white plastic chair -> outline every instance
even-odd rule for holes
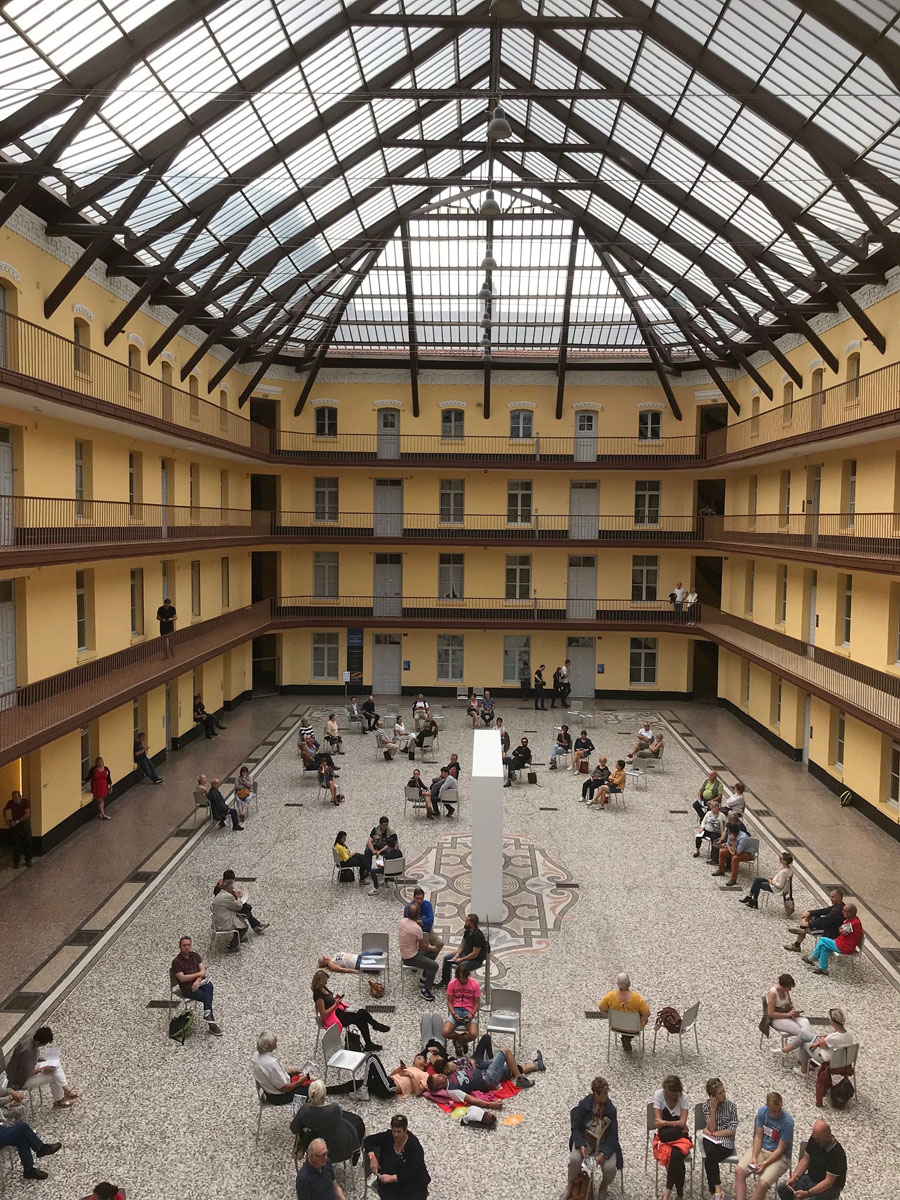
[[[211,934],[209,946],[211,952],[215,950],[218,944],[217,939],[222,938],[227,938],[229,946],[232,939],[237,937],[239,950],[241,944],[240,931],[232,929],[220,930],[216,928],[213,920],[211,923]]]
[[[485,1031],[512,1037],[514,1054],[516,1053],[517,1045],[521,1032],[521,993],[516,990],[495,988],[492,993],[490,1015]]]
[[[645,1049],[644,1032],[641,1026],[641,1014],[637,1012],[622,1011],[610,1008],[608,1014],[607,1062],[609,1062],[612,1042],[619,1039],[623,1035],[640,1038],[641,1050],[643,1054]]]
[[[858,1068],[857,1061],[860,1046],[857,1042],[849,1045],[836,1047],[831,1051],[830,1068],[836,1070],[849,1067],[853,1067],[853,1075],[849,1077],[854,1087],[854,1099],[858,1100]],[[819,1056],[817,1050],[810,1053],[811,1066],[806,1075],[806,1081],[815,1077],[818,1068],[823,1064],[824,1060]]]
[[[341,1047],[341,1028],[339,1024],[335,1024],[323,1032],[321,1042],[325,1064],[324,1081],[327,1087],[329,1070],[349,1073],[354,1083],[361,1082],[357,1078],[357,1072],[366,1065],[367,1053],[360,1051],[350,1051]]]
[[[406,809],[409,804],[412,804],[414,810],[419,809],[425,810],[426,806],[425,798],[418,788],[414,786],[406,785],[404,791],[404,817],[406,814]]]
[[[192,826],[196,826],[198,813],[202,813],[204,820],[211,819],[212,816],[208,798],[205,792],[198,788],[193,791],[193,802],[194,804]]]
[[[670,1039],[677,1036],[682,1060],[684,1062],[683,1035],[694,1031],[696,1050],[699,1054],[699,1044],[697,1026],[697,1021],[700,1004],[699,1000],[686,1009],[682,1017],[681,1025],[677,1033],[671,1033],[665,1026],[655,1027],[652,1050],[655,1055],[658,1035],[662,1030],[666,1035],[666,1041],[665,1048],[667,1049]]]
[[[384,975],[385,993],[390,989],[390,935],[379,932],[364,932],[362,935],[360,952],[365,958],[361,959],[358,978],[360,994],[363,994],[363,978]]]
[[[436,760],[434,753],[436,738],[432,735],[427,735],[423,737],[421,748],[421,761],[434,763]]]
[[[334,883],[340,870],[347,869],[359,873],[361,869],[359,866],[348,866],[341,861],[337,852],[333,847],[332,851],[333,859],[333,865],[331,882]]]
[[[265,1091],[258,1082],[254,1080],[257,1094],[258,1104],[258,1115],[255,1140],[258,1144],[260,1135],[262,1117],[264,1109],[270,1109],[276,1111],[279,1106],[272,1105],[268,1102]]]
[[[384,860],[383,873],[382,877],[385,888],[389,887],[395,887],[400,880],[404,877],[405,871],[405,856],[401,856],[397,858]]]

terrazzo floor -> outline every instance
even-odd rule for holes
[[[564,1183],[570,1110],[598,1071],[608,1077],[619,1116],[625,1160],[625,1197],[646,1200],[654,1194],[654,1171],[644,1172],[645,1106],[665,1073],[680,1072],[691,1101],[703,1099],[705,1079],[719,1074],[740,1111],[739,1149],[750,1143],[753,1114],[769,1088],[780,1089],[803,1137],[816,1116],[812,1088],[759,1047],[759,998],[782,970],[796,977],[795,1002],[813,1018],[839,1002],[861,1042],[859,1102],[830,1118],[850,1160],[847,1196],[888,1194],[898,1178],[896,1119],[900,1097],[896,1030],[900,1027],[900,995],[869,961],[822,979],[783,949],[787,922],[778,904],[749,913],[693,853],[694,816],[690,808],[702,772],[673,732],[668,733],[665,773],[628,794],[625,809],[586,812],[577,776],[538,768],[540,786],[504,790],[508,923],[490,932],[498,961],[494,981],[523,991],[522,1058],[541,1048],[549,1069],[500,1116],[521,1114],[521,1122],[485,1133],[464,1128],[423,1100],[348,1102],[374,1131],[386,1127],[392,1111],[404,1110],[424,1146],[435,1200],[558,1196]],[[412,875],[426,877],[444,938],[453,945],[465,910],[472,738],[462,710],[446,704],[438,761],[457,751],[463,765],[461,818],[431,823],[415,812],[404,819],[402,797],[411,764],[375,757],[374,738],[346,733],[341,782],[347,801],[338,812],[318,799],[315,786],[303,782],[292,743],[265,769],[262,804],[241,835],[214,829],[139,912],[104,957],[63,1001],[52,1022],[70,1081],[84,1099],[70,1111],[37,1108],[33,1124],[45,1140],[62,1140],[63,1151],[47,1163],[52,1178],[41,1185],[8,1184],[9,1195],[39,1194],[47,1200],[84,1196],[101,1177],[115,1180],[132,1200],[162,1200],[177,1196],[274,1198],[294,1195],[288,1108],[265,1111],[258,1145],[254,1140],[258,1110],[249,1066],[258,1030],[274,1029],[285,1066],[300,1066],[313,1052],[315,1032],[309,983],[318,953],[357,948],[364,930],[388,931],[394,947],[400,903],[384,891],[371,898],[359,886],[331,884],[331,846],[336,829],[345,827],[356,850],[381,813],[390,814]],[[656,1010],[700,1000],[700,1054],[687,1047],[681,1064],[676,1042],[658,1053],[606,1054],[607,1024],[587,1017],[622,968]],[[210,966],[224,1038],[195,1033],[182,1048],[165,1037],[165,1013],[147,1004],[166,998],[168,968],[181,933],[190,933]],[[272,926],[237,955],[208,951],[210,889],[228,865],[247,880],[255,912]],[[394,1007],[382,1057],[389,1070],[415,1053],[423,1001],[409,985],[402,996],[396,974],[384,1003]],[[527,732],[538,762],[547,760],[557,713],[535,713],[511,703],[500,709],[514,741]],[[633,743],[634,713],[609,713],[591,734],[600,751],[617,758]],[[776,854],[764,844],[760,867],[771,874]],[[797,883],[798,910],[811,902]],[[317,708],[312,721],[320,729],[326,710]]]

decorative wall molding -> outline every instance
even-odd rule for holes
[[[127,333],[127,342],[131,343],[141,348],[144,346],[144,341],[142,337],[135,333]]]
[[[404,403],[400,401],[392,399],[381,399],[373,402],[373,407],[375,410],[388,408],[400,411],[404,411],[405,407]]]
[[[724,401],[724,397],[718,389],[711,390],[706,389],[704,390],[695,391],[694,395],[696,400],[701,401],[706,401],[716,403]]]
[[[751,399],[760,397],[762,393],[760,387],[756,387],[751,390],[750,395]]]
[[[15,283],[20,283],[22,279],[21,273],[8,262],[0,262],[0,274],[4,274],[10,277]]]
[[[666,406],[664,402],[653,401],[641,401],[636,406],[639,411],[645,410],[665,412]]]
[[[90,322],[94,321],[94,313],[88,308],[81,304],[72,304],[72,312],[77,316],[81,317]]]
[[[160,353],[160,358],[170,364],[175,364],[175,355],[168,351],[164,351]]]
[[[824,360],[820,357],[816,357],[811,360],[809,364],[809,370],[815,370],[819,368],[824,367]]]
[[[844,351],[845,354],[850,354],[861,349],[861,344],[860,340],[853,340],[846,345]]]
[[[536,410],[537,406],[535,402],[519,400],[508,402],[507,407],[510,410]]]
[[[571,406],[574,411],[593,410],[599,412],[603,411],[604,407],[600,401],[580,401],[574,402]]]
[[[466,409],[468,405],[468,401],[456,400],[446,400],[438,402],[438,409]]]
[[[254,394],[257,394],[265,396],[278,396],[283,394],[284,389],[280,387],[268,385],[259,385],[254,388]]]
[[[226,392],[226,393],[230,391],[230,384],[226,381],[219,384],[219,389]]]
[[[314,409],[322,407],[339,407],[340,403],[339,399],[323,397],[311,400],[309,405]]]

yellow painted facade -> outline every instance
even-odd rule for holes
[[[721,403],[711,382],[672,382],[684,419],[676,420],[650,373],[581,374],[567,386],[561,419],[555,416],[556,388],[542,375],[509,385],[497,371],[487,420],[481,383],[421,381],[416,418],[408,378],[398,375],[318,380],[301,415],[293,415],[303,379],[268,377],[257,393],[274,404],[278,431],[314,437],[320,408],[334,407],[339,438],[375,437],[384,408],[397,409],[399,436],[439,440],[448,408],[461,413],[456,430],[494,454],[508,446],[514,413],[531,413],[534,457],[544,459],[575,433],[580,413],[593,412],[602,459],[589,471],[563,459],[551,469],[524,461],[513,466],[454,464],[463,447],[447,440],[439,464],[267,461],[133,422],[48,402],[24,389],[0,387],[0,430],[9,429],[15,496],[82,503],[88,510],[62,509],[73,524],[97,522],[102,502],[119,504],[119,515],[99,522],[128,527],[127,505],[169,505],[205,524],[204,511],[250,510],[253,476],[275,476],[274,495],[285,524],[316,526],[320,539],[185,549],[170,535],[165,553],[141,553],[126,537],[122,555],[14,566],[0,566],[0,585],[11,583],[15,604],[16,684],[24,686],[156,637],[155,611],[166,589],[178,608],[180,629],[243,609],[254,600],[253,553],[274,553],[277,597],[316,597],[318,554],[337,557],[338,596],[321,624],[276,633],[278,684],[288,688],[326,687],[340,695],[352,614],[341,613],[341,600],[373,597],[376,554],[399,555],[403,597],[439,600],[441,559],[451,555],[462,572],[461,613],[474,598],[504,601],[509,556],[531,556],[530,599],[565,601],[570,558],[594,560],[595,597],[630,604],[634,558],[655,558],[660,602],[678,580],[692,587],[698,554],[722,558],[721,609],[774,632],[818,646],[874,670],[900,676],[900,574],[820,563],[813,547],[806,556],[780,557],[776,549],[659,546],[541,544],[541,530],[566,535],[572,483],[595,482],[600,527],[621,528],[635,518],[636,484],[658,481],[660,518],[693,518],[697,508],[697,480],[722,480],[725,517],[742,518],[744,533],[768,515],[806,518],[816,494],[819,514],[887,514],[880,528],[900,532],[900,443],[893,426],[792,446],[766,458],[767,439],[791,436],[794,417],[784,404],[900,359],[900,294],[890,294],[867,309],[889,338],[883,358],[848,320],[820,334],[839,362],[833,372],[807,343],[785,352],[805,381],[791,391],[782,364],[771,360],[758,369],[775,392],[771,401],[747,375],[730,383],[742,411],[728,414],[730,436],[743,437],[754,455],[701,469],[603,467],[605,439],[637,439],[640,413],[659,412],[661,438],[692,438],[710,401]],[[695,645],[690,634],[582,627],[574,617],[562,629],[517,622],[513,611],[505,628],[453,627],[444,620],[399,630],[403,686],[433,688],[463,684],[513,688],[504,659],[504,635],[528,637],[530,668],[546,662],[548,675],[567,655],[567,638],[593,641],[597,691],[632,695],[691,694]],[[889,734],[850,714],[839,727],[836,704],[800,688],[723,646],[718,657],[718,695],[789,748],[897,822],[900,755]],[[169,371],[173,388],[190,389],[179,373],[197,346],[178,334],[150,366],[147,353],[166,327],[141,310],[107,348],[102,334],[123,303],[109,287],[87,277],[47,321],[42,302],[65,271],[65,262],[8,229],[0,230],[0,281],[10,315],[56,335],[60,363],[71,365],[76,320],[83,346],[159,380]],[[103,755],[116,780],[129,775],[136,714],[131,703],[103,713],[80,732],[53,739],[0,768],[0,795],[21,784],[31,793],[37,835],[47,835],[88,804],[80,777],[85,751]],[[488,534],[424,544],[338,540],[313,514],[321,481],[336,480],[341,523],[371,524],[379,481],[402,480],[402,513],[437,524],[443,480],[462,484],[466,522],[483,518]],[[192,730],[191,696],[197,684],[212,711],[252,688],[252,644],[248,641],[169,682],[155,686],[135,698],[152,755]],[[233,370],[209,393],[208,384],[223,360],[207,354],[194,370],[196,397],[234,413],[249,376]],[[506,534],[511,492],[530,483],[530,538],[512,542]],[[646,637],[656,642],[655,681],[632,681],[632,641]],[[459,679],[438,671],[439,638],[456,632],[462,639]],[[333,633],[338,647],[325,676],[314,665],[314,641]],[[363,675],[369,681],[379,628],[369,622],[363,634]],[[78,588],[85,602],[84,644],[79,647]],[[91,375],[104,369],[99,358],[80,381],[91,396]],[[850,394],[844,419],[854,420],[856,397]]]

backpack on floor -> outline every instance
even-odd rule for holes
[[[340,868],[338,875],[338,879],[339,883],[353,883],[355,878],[353,868]]]
[[[187,1036],[193,1028],[195,1017],[193,1007],[180,1011],[170,1020],[168,1028],[168,1037],[184,1045]]]
[[[844,1077],[831,1087],[830,1092],[830,1097],[832,1105],[835,1109],[843,1109],[855,1094],[855,1089],[853,1084],[849,1078]]]
[[[346,1049],[355,1052],[362,1052],[364,1049],[363,1041],[359,1033],[355,1029],[348,1028],[344,1030],[344,1044]]]
[[[390,1099],[394,1094],[394,1086],[377,1054],[369,1054],[366,1075],[366,1085],[370,1095],[379,1099]]]

